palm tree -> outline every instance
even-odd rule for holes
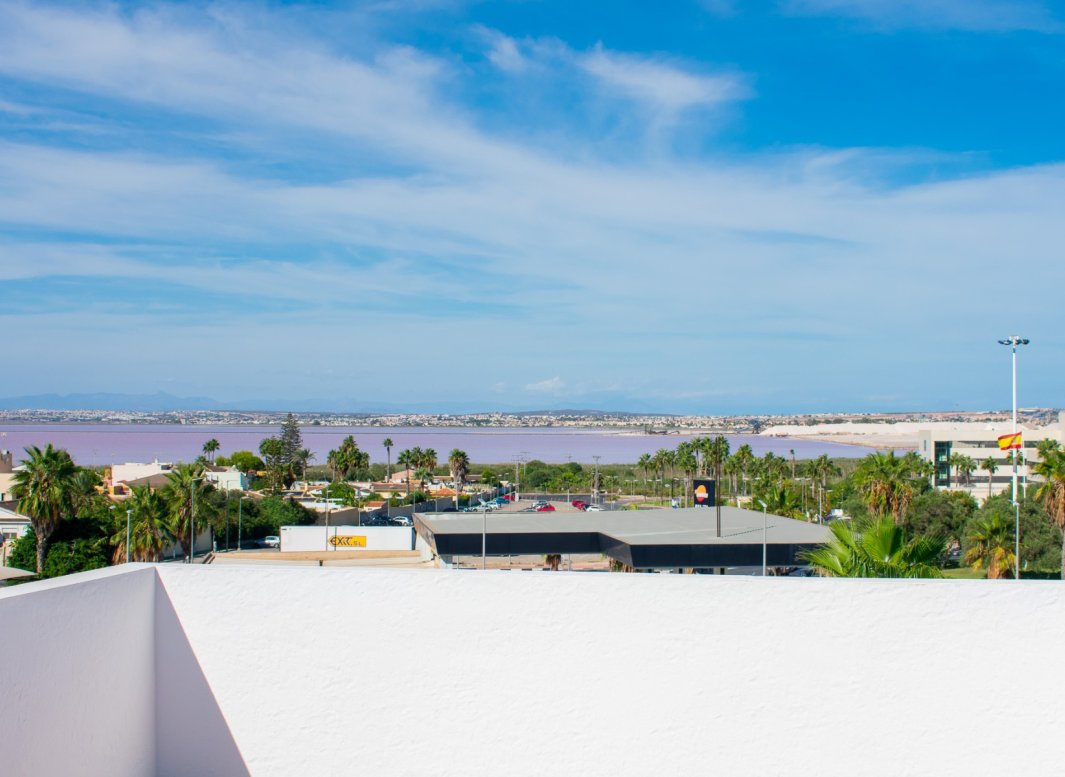
[[[165,544],[173,538],[168,519],[168,505],[162,494],[146,486],[134,486],[131,495],[121,506],[132,512],[129,516],[130,558],[134,561],[154,562],[160,560]],[[118,520],[110,543],[114,546],[112,564],[118,564],[126,558],[125,546],[127,534],[127,520]]]
[[[25,449],[28,457],[15,472],[12,494],[18,501],[18,510],[29,518],[36,537],[36,572],[41,575],[50,538],[64,515],[72,512],[72,495],[76,470],[75,464],[66,450],[55,448],[49,443],[43,450],[34,445]]]
[[[646,493],[647,487],[648,473],[652,466],[652,458],[650,454],[644,453],[638,458],[637,467],[643,470],[644,489]]]
[[[920,536],[906,542],[903,530],[890,516],[885,515],[859,530],[839,520],[831,525],[833,537],[827,544],[802,554],[803,558],[823,575],[838,577],[924,578],[943,577],[938,563],[946,547],[942,539]]]
[[[300,467],[301,473],[301,478],[306,484],[307,476],[307,468],[310,462],[315,458],[315,454],[310,449],[302,448],[296,453],[295,460],[295,465]]]
[[[744,444],[739,447],[734,455],[743,478],[746,485],[748,477],[748,471],[755,458],[752,448],[749,444]]]
[[[770,485],[763,495],[763,500],[766,504],[764,509],[769,513],[790,518],[803,518],[801,501],[792,488],[787,485],[780,486]]]
[[[981,464],[981,468],[988,472],[988,497],[990,497],[992,493],[993,477],[998,468],[997,464],[993,457],[987,457]]]
[[[470,463],[468,456],[465,452],[456,448],[449,453],[448,462],[450,471],[455,483],[456,493],[460,492],[469,471]]]
[[[164,490],[164,496],[169,506],[169,532],[181,544],[184,555],[190,559],[196,532],[207,524],[208,512],[212,509],[206,495],[212,490],[212,485],[203,479],[204,468],[194,464],[184,464],[176,467],[167,474],[168,483]],[[190,536],[190,519],[194,522]],[[195,504],[195,516],[192,515]]]
[[[888,453],[873,453],[863,459],[855,472],[855,483],[866,499],[866,503],[871,515],[878,518],[890,514],[896,523],[900,524],[914,494],[911,478],[912,472],[909,461],[905,458],[898,458],[892,450]]]
[[[978,521],[970,528],[966,538],[968,548],[965,553],[965,562],[978,571],[986,569],[986,575],[988,579],[1012,578],[1016,561],[1015,550],[1015,538],[1013,521],[999,514],[992,514]]]
[[[386,437],[382,444],[386,449],[387,460],[386,473],[386,479],[391,479],[391,450],[393,446],[393,441],[390,437]]]
[[[1035,496],[1042,500],[1047,513],[1063,532],[1062,547],[1062,565],[1061,578],[1065,581],[1065,452],[1059,447],[1049,447],[1042,454],[1042,460],[1033,466],[1033,472],[1043,478]]]
[[[971,485],[971,476],[976,471],[977,467],[975,460],[968,456],[961,455],[960,472],[964,478],[966,486]]]
[[[205,442],[202,449],[209,461],[213,462],[215,457],[215,453],[220,449],[220,442],[216,439],[212,438]]]
[[[427,448],[422,453],[421,465],[428,472],[430,477],[432,477],[437,465],[437,455],[435,450],[431,448]]]

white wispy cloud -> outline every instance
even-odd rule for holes
[[[527,384],[524,387],[527,392],[543,394],[560,394],[565,388],[565,382],[558,376]]]
[[[788,12],[801,15],[836,15],[866,20],[884,28],[893,29],[908,27],[950,29],[977,31],[998,31],[1025,30],[1047,32],[1060,32],[1063,26],[1044,3],[1020,0],[784,0],[783,7]]]
[[[581,67],[600,81],[604,86],[642,102],[653,104],[672,114],[697,106],[705,107],[736,101],[750,96],[750,90],[742,78],[732,75],[704,75],[687,71],[678,67],[652,58],[615,53],[598,46],[593,51],[578,58]]]
[[[422,343],[456,334],[488,354],[517,353],[557,375],[527,384],[472,362],[439,383],[457,395],[506,380],[533,393],[560,395],[626,384],[649,394],[708,396],[723,390],[709,363],[727,370],[736,392],[820,389],[821,377],[804,378],[809,364],[846,363],[878,348],[878,380],[897,387],[929,367],[928,332],[995,329],[982,310],[999,299],[1003,263],[1021,253],[1042,281],[1026,291],[1026,315],[1051,316],[1065,272],[1058,255],[1064,242],[1065,166],[1047,165],[909,185],[888,185],[880,174],[925,153],[797,149],[733,160],[644,153],[637,142],[623,158],[596,155],[597,137],[561,133],[560,152],[484,123],[474,108],[451,97],[462,85],[461,69],[426,53],[381,42],[369,51],[337,51],[292,30],[159,10],[134,14],[16,4],[0,9],[0,75],[202,125],[203,144],[132,150],[30,140],[0,143],[0,223],[16,227],[0,245],[0,279],[19,282],[60,277],[133,279],[293,302],[263,338],[264,316],[209,310],[202,317],[224,323],[265,364],[282,347],[318,361],[336,356],[337,341]],[[650,109],[631,113],[648,126],[691,110],[727,105],[748,96],[745,78],[710,73],[646,56],[500,38],[494,44],[499,67],[526,78],[539,70],[584,75],[589,101],[606,92]],[[91,325],[42,308],[37,329],[62,358],[88,369],[93,340],[121,333],[131,350],[151,350],[160,334],[144,313],[95,312]],[[406,349],[381,349],[370,372],[354,357],[337,387],[373,387],[382,374],[408,375]],[[582,343],[623,343],[632,353],[570,356],[576,332]],[[461,311],[463,325],[449,334],[428,329],[427,318]],[[869,375],[837,376],[837,391],[858,390]],[[0,321],[16,327],[26,321],[0,309]],[[286,166],[319,170],[313,176],[286,175]],[[14,356],[31,358],[31,348],[18,344]]]

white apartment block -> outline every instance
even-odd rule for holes
[[[998,437],[1012,432],[1012,422],[1005,421],[988,423],[933,424],[918,431],[918,452],[921,457],[936,465],[935,484],[937,488],[968,492],[980,502],[990,494],[994,495],[1010,489],[1013,469],[1008,457],[1011,451],[999,450]],[[1022,456],[1018,468],[1018,478],[1029,480],[1031,466],[1041,460],[1036,446],[1044,439],[1052,439],[1065,445],[1065,413],[1061,413],[1057,422],[1041,427],[1017,426],[1023,437]],[[972,458],[977,468],[966,481],[949,462],[953,454],[960,454]],[[996,462],[997,469],[989,479],[988,472],[980,466],[990,457]]]

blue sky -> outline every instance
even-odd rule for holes
[[[383,1],[363,4],[0,4],[0,322],[6,331],[4,395],[95,392],[167,393],[232,401],[276,398],[375,408],[525,409],[559,407],[723,413],[1004,407],[1009,401],[1008,354],[994,340],[1015,332],[1033,339],[1022,360],[1021,405],[1061,406],[1065,272],[1065,6],[1036,0],[695,0],[671,3]]]

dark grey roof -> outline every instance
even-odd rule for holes
[[[529,513],[489,513],[487,517],[488,549],[489,555],[601,552],[635,567],[702,567],[760,565],[763,536],[763,513],[732,507],[722,507],[722,536],[717,537],[714,508],[663,509],[631,511]],[[419,514],[416,521],[419,530],[441,555],[476,555],[480,553],[483,516],[476,514]],[[789,566],[798,563],[800,551],[825,543],[831,534],[824,526],[767,514],[765,536],[771,566]]]

